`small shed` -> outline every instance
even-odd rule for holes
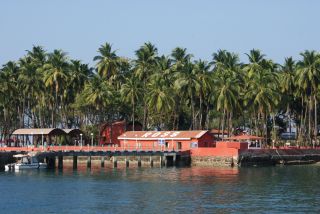
[[[248,144],[248,148],[261,148],[261,140],[265,139],[262,137],[251,135],[244,134],[242,135],[234,136],[227,138],[224,139],[227,140],[235,141],[239,142],[246,143]]]
[[[214,140],[212,136],[205,130],[199,130],[197,131],[128,131],[118,137],[118,139],[120,142],[120,146],[125,148],[132,149],[144,149],[148,150],[152,149],[163,148],[175,150],[189,150],[190,148],[205,147],[210,147],[214,145]]]
[[[13,132],[12,135],[14,135],[14,142],[12,146],[16,146],[37,145],[52,145],[57,144],[58,140],[58,137],[65,136],[69,138],[69,142],[73,143],[72,139],[77,139],[79,142],[80,136],[80,135],[84,133],[79,129],[71,129],[49,128],[21,128],[23,129],[18,129]],[[61,143],[61,138],[60,141]]]
[[[48,145],[54,144],[57,140],[51,138],[57,136],[66,135],[66,132],[61,129],[57,128],[21,128],[23,129],[18,129],[13,132],[12,135],[15,135],[15,146],[38,145],[36,144],[50,144]]]

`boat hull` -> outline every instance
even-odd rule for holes
[[[15,170],[16,171],[30,169],[45,169],[47,168],[47,164],[45,163],[36,163],[32,164],[9,164],[5,165],[5,171],[11,171]]]

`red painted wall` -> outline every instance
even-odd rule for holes
[[[163,146],[163,148],[186,151],[186,150],[190,150],[190,147],[191,143],[198,143],[198,147],[211,147],[215,145],[213,138],[207,133],[200,138],[193,138],[190,140],[167,140],[166,143],[168,143],[168,146]],[[138,147],[142,149],[145,148],[147,149],[160,148],[159,144],[158,146],[158,140],[133,140],[129,139],[131,140],[120,140],[120,146],[123,147],[134,148]],[[181,144],[181,148],[178,148],[178,142],[182,143]]]
[[[216,147],[212,148],[202,148],[204,147],[195,148],[191,149],[190,152],[191,156],[210,156],[225,157],[229,157],[238,156],[241,151],[246,150],[248,149],[248,145],[247,143],[233,142],[216,142]]]
[[[100,145],[105,144],[103,145],[110,144],[114,144],[120,146],[120,142],[118,139],[118,137],[127,131],[132,131],[133,128],[131,124],[127,124],[125,121],[122,121],[113,123],[112,127],[110,126],[112,125],[105,125],[103,129],[100,133],[101,136]],[[142,129],[141,125],[139,125],[135,123],[135,130],[137,131],[141,131]],[[111,133],[111,128],[112,128],[112,132]]]
[[[215,141],[213,136],[212,138],[212,136],[209,132],[205,134],[200,138],[198,140],[198,147],[214,147],[215,145]]]
[[[216,147],[219,148],[229,148],[244,149],[248,149],[248,143],[232,142],[225,142],[219,141],[221,142],[216,142]]]
[[[120,140],[120,145],[121,147],[125,147],[130,149],[138,148],[138,147],[143,150],[144,149],[148,150],[153,149],[159,149],[161,148],[157,140]],[[199,142],[196,140],[191,139],[193,140],[170,140],[166,141],[168,144],[168,146],[162,146],[162,148],[166,148],[170,150],[181,150],[183,151],[190,150],[190,143],[193,142]],[[178,142],[181,142],[181,149],[178,148]]]
[[[225,157],[229,157],[238,156],[239,152],[239,150],[235,148],[194,148],[196,149],[191,149],[190,152],[191,156],[210,156]]]

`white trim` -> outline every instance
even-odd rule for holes
[[[118,137],[119,140],[157,140],[161,139],[168,140],[191,140],[191,138],[141,138],[125,137]]]

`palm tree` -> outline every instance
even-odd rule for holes
[[[218,52],[213,54],[213,59],[211,63],[214,67],[214,74],[213,78],[214,84],[214,88],[213,101],[216,103],[218,111],[222,111],[222,119],[220,117],[220,121],[222,120],[222,130],[224,133],[225,124],[225,120],[227,120],[228,134],[230,134],[230,129],[232,126],[232,118],[236,111],[240,112],[243,110],[240,108],[241,92],[241,88],[243,88],[243,84],[244,80],[243,74],[241,73],[239,59],[238,55],[224,50],[218,50]],[[237,100],[233,100],[236,95]],[[219,129],[220,127],[220,122],[219,121]]]
[[[87,80],[93,75],[92,68],[89,68],[88,64],[82,64],[80,60],[71,60],[70,69],[69,81],[68,81],[71,86],[72,89],[76,92],[83,90],[84,85]]]
[[[280,87],[282,94],[282,101],[283,99],[286,105],[286,114],[288,115],[289,119],[289,123],[290,133],[291,131],[291,108],[290,104],[294,101],[293,94],[295,90],[295,80],[296,68],[296,64],[292,57],[288,57],[290,58],[285,58],[285,60],[284,64],[281,69],[282,71],[280,74],[279,79],[280,83]]]
[[[222,122],[221,131],[222,129],[222,136],[224,136],[225,125],[225,121],[226,115],[230,114],[231,113],[236,109],[239,107],[239,97],[240,87],[239,80],[235,78],[230,78],[232,77],[226,78],[225,76],[218,74],[220,73],[215,73],[214,78],[214,84],[215,86],[213,90],[214,98],[216,105],[217,110],[219,111],[223,111]]]
[[[313,123],[314,127],[314,134],[313,138],[316,143],[317,139],[317,135],[318,131],[317,124],[317,101],[318,89],[320,81],[320,55],[314,51],[309,51],[307,50],[300,54],[304,58],[297,63],[298,68],[297,70],[296,83],[299,89],[304,91],[305,99],[307,103],[308,109],[308,138],[311,143],[312,123],[312,111],[314,111],[314,119]]]
[[[148,83],[147,88],[146,101],[149,108],[152,113],[154,119],[155,118],[159,118],[159,120],[157,126],[160,127],[164,125],[163,122],[163,118],[171,112],[174,106],[174,99],[172,96],[172,91],[167,82],[165,79],[158,75],[152,75],[149,82]]]
[[[135,110],[137,101],[140,100],[143,94],[143,89],[141,84],[139,80],[135,75],[131,74],[130,76],[125,79],[125,83],[121,86],[121,90],[120,92],[123,100],[126,102],[130,103],[132,106],[132,114],[131,118],[133,123],[133,132],[135,129]]]
[[[112,103],[113,96],[113,92],[111,87],[110,87],[105,79],[99,75],[95,74],[94,74],[92,78],[85,86],[83,93],[85,97],[87,103],[97,109],[97,110],[104,111],[105,108]]]
[[[108,43],[103,44],[105,45],[101,45],[101,46],[98,50],[98,51],[100,55],[94,57],[93,59],[94,61],[98,61],[96,65],[97,70],[99,75],[108,79],[113,75],[117,74],[119,69],[119,65],[120,59],[116,54],[116,53],[117,52],[112,50],[112,45]]]
[[[209,106],[209,96],[208,98],[209,93],[212,89],[212,80],[209,71],[210,67],[211,67],[209,63],[205,61],[199,60],[195,61],[195,65],[193,71],[199,83],[199,89],[197,92],[199,96],[199,122],[199,126],[198,124],[199,129],[203,129],[203,103],[205,100],[206,107],[207,105],[206,117],[208,116]]]
[[[32,50],[31,51],[27,50],[27,56],[31,58],[33,64],[34,64],[38,67],[40,67],[46,63],[47,57],[46,51],[40,46],[33,46]]]
[[[157,63],[156,64],[157,58],[157,49],[154,45],[149,42],[147,43],[146,43],[142,46],[136,51],[135,50],[135,54],[137,58],[134,62],[135,65],[134,68],[135,75],[139,78],[140,81],[142,81],[144,90],[145,90],[147,85],[147,81],[149,77],[153,72]],[[148,116],[146,99],[144,96],[143,103],[143,107],[144,111],[143,114],[143,129],[144,131],[147,127],[147,122]]]
[[[263,67],[252,74],[248,73],[248,81],[246,87],[245,98],[245,102],[249,108],[251,106],[256,114],[258,119],[263,118],[263,122],[262,125],[266,128],[264,133],[267,137],[267,122],[268,114],[274,112],[275,107],[278,103],[279,97],[278,87],[279,83],[277,73],[269,69],[274,67],[273,66],[271,61],[267,61],[270,65],[267,67]],[[257,127],[257,121],[256,124]],[[259,66],[261,65],[256,65]]]
[[[70,67],[68,61],[67,55],[61,50],[54,50],[53,53],[48,54],[48,61],[44,66],[43,68],[45,73],[44,74],[44,82],[45,86],[49,88],[54,96],[54,103],[52,107],[52,113],[51,126],[53,127],[55,126],[55,122],[54,117],[55,112],[61,104],[63,104],[62,96],[69,77],[69,73]]]
[[[3,137],[7,137],[7,135],[11,133],[10,130],[11,129],[15,127],[15,116],[14,116],[17,111],[16,111],[15,107],[18,106],[19,100],[17,84],[17,78],[19,71],[19,69],[18,64],[12,61],[7,62],[0,71],[0,110],[2,110],[1,114],[0,114],[3,118],[3,121],[0,120],[3,124],[2,133]]]
[[[184,65],[184,68],[182,72],[176,73],[176,79],[174,85],[175,88],[181,95],[189,100],[190,104],[191,118],[190,129],[195,129],[195,92],[200,90],[200,84],[194,72],[193,73],[194,67],[193,63],[189,63]]]
[[[45,99],[48,94],[45,87],[43,82],[43,78],[44,72],[43,67],[47,62],[47,54],[43,47],[39,46],[33,46],[32,50],[27,50],[27,53],[26,57],[28,62],[26,67],[27,70],[31,68],[32,68],[33,72],[32,73],[33,75],[29,77],[34,79],[34,96],[32,99],[32,103],[34,103],[34,110],[33,125],[38,124],[35,126],[40,127],[44,127],[45,121],[44,112],[46,111],[47,105],[46,99]],[[23,75],[26,76],[20,79],[23,80],[28,81],[28,77],[29,76]],[[38,112],[38,116],[36,118],[35,114],[36,116],[36,111]],[[22,62],[22,60],[19,61]]]
[[[22,109],[22,113],[20,117],[21,122],[20,126],[23,127],[23,120],[26,116],[28,118],[27,122],[28,120],[27,126],[30,127],[30,119],[31,117],[33,127],[36,127],[36,121],[35,114],[37,103],[37,99],[39,95],[41,88],[43,84],[41,77],[37,71],[38,66],[37,68],[36,64],[31,57],[27,56],[28,57],[21,58],[19,61],[20,66],[20,70],[18,78],[18,85],[19,89],[23,95],[21,100],[23,105]],[[27,103],[27,106],[24,104]]]
[[[175,108],[174,110],[175,114],[174,118],[173,127],[174,129],[180,129],[179,124],[180,126],[180,120],[182,112],[183,114],[183,110],[184,106],[183,103],[188,101],[187,97],[183,96],[181,96],[181,88],[177,82],[177,80],[187,68],[189,64],[191,65],[192,54],[188,54],[186,48],[178,47],[176,47],[176,48],[172,50],[171,56],[173,64],[172,65],[171,69],[174,74],[173,82],[174,82],[173,92],[175,93]],[[191,116],[190,115],[192,121],[193,119],[191,114]],[[192,126],[192,122],[189,126],[190,127]],[[175,122],[176,124],[176,128],[174,126]]]
[[[179,70],[178,69],[179,67],[183,67],[185,65],[190,62],[190,61],[193,56],[192,54],[187,54],[187,49],[185,48],[177,47],[172,51],[171,56],[172,56],[175,69]]]

